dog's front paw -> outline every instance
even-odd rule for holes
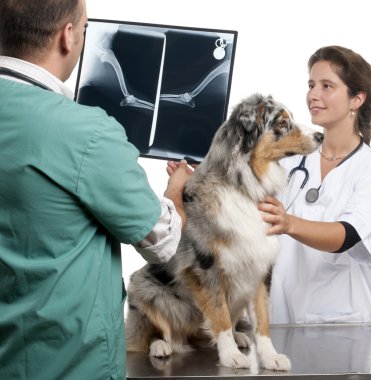
[[[272,370],[279,371],[287,371],[291,370],[291,363],[288,357],[283,354],[278,354],[273,346],[271,338],[267,336],[260,336],[258,333],[257,338],[257,351],[259,355],[260,363],[261,367]]]
[[[235,341],[238,347],[242,348],[246,348],[250,347],[251,343],[250,339],[245,333],[237,331],[236,330],[233,334]]]
[[[156,340],[151,343],[150,348],[150,356],[159,357],[166,357],[171,355],[172,353],[172,349],[169,343],[166,342],[162,340]]]
[[[273,354],[269,355],[265,355],[261,356],[260,361],[261,359],[261,366],[266,369],[278,371],[287,371],[291,370],[291,363],[289,359],[286,355],[280,354]]]
[[[220,354],[220,361],[221,365],[225,367],[236,368],[250,368],[251,362],[250,363],[250,358],[239,351],[237,349],[237,352],[233,351],[234,352],[225,352]]]

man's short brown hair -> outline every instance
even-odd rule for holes
[[[80,0],[0,0],[0,54],[18,58],[38,55],[43,53],[49,46],[52,39],[64,23],[71,22],[74,26],[78,23],[82,16]]]

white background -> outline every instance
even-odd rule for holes
[[[88,17],[106,19],[195,27],[223,29],[238,31],[238,35],[230,99],[230,109],[243,98],[255,92],[259,92],[265,95],[270,94],[290,108],[298,122],[311,125],[305,101],[307,86],[307,62],[310,55],[318,48],[327,45],[343,45],[361,54],[367,61],[371,63],[371,0],[365,0],[230,0],[226,1],[214,0],[86,0]],[[167,177],[165,170],[166,162],[161,160],[139,159],[147,173],[151,185],[157,194],[161,195],[166,187]],[[123,274],[127,284],[130,273],[144,264],[144,260],[131,246],[123,246]],[[76,70],[67,83],[74,89],[76,78]]]

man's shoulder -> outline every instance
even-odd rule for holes
[[[52,101],[56,102],[56,107],[54,108],[57,112],[63,110],[61,109],[66,109],[68,112],[67,116],[75,118],[88,118],[92,117],[97,118],[101,118],[105,120],[109,120],[111,118],[107,114],[105,110],[97,106],[89,106],[80,104],[73,100],[66,97],[62,95],[56,94],[52,94],[57,98]]]
[[[62,124],[66,129],[71,128],[75,129],[77,125],[81,129],[87,128],[91,130],[103,127],[117,129],[123,129],[116,119],[108,115],[105,110],[99,107],[82,105],[62,95],[53,94],[47,102],[45,110],[45,117],[55,120],[56,124]]]

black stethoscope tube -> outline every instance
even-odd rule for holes
[[[294,198],[286,209],[286,211],[288,210],[296,199],[300,192],[305,186],[309,178],[309,171],[305,166],[306,156],[304,156],[300,162],[299,166],[293,168],[289,173],[287,183],[289,183],[292,176],[296,171],[302,171],[304,174],[304,178],[298,192]],[[318,200],[319,196],[319,191],[322,185],[322,184],[317,188],[310,188],[306,193],[305,198],[308,203],[314,203]],[[339,163],[336,167],[340,166],[344,162],[352,156],[360,149],[363,144],[363,139],[361,138],[359,143],[356,148],[345,157]]]
[[[14,70],[2,67],[0,67],[0,74],[8,76],[25,81],[26,82],[39,87],[46,90],[53,91],[52,89],[40,82],[24,74],[18,72]]]
[[[290,204],[287,208],[286,210],[288,210],[299,194],[299,193],[305,186],[309,178],[309,172],[307,168],[305,167],[305,163],[307,156],[303,156],[303,157],[299,165],[299,166],[293,168],[289,173],[287,181],[289,183],[292,176],[296,171],[300,171],[304,173],[304,180],[303,180],[298,193]],[[306,201],[309,203],[315,203],[319,197],[319,190],[321,186],[321,185],[317,188],[312,188],[308,190],[305,196]]]

